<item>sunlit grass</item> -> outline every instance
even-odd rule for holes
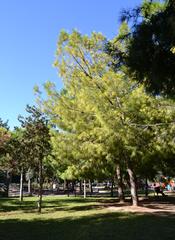
[[[99,214],[99,212],[108,212],[102,205],[104,201],[108,201],[111,199],[97,199],[89,198],[85,199],[78,197],[44,197],[43,202],[42,213],[38,215],[37,208],[37,197],[26,197],[22,203],[17,199],[2,199],[0,202],[0,219],[25,219],[27,220],[35,218],[36,219],[59,218],[63,218],[67,217],[76,218],[83,216],[86,216],[94,214]]]

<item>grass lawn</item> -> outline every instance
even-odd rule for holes
[[[108,209],[107,206],[115,203],[115,199],[105,198],[88,198],[85,200],[79,197],[54,197],[44,197],[44,201],[42,214],[38,214],[36,210],[36,197],[26,198],[22,204],[16,199],[0,199],[0,240],[47,240],[70,240],[79,240],[77,239],[86,240],[101,240],[106,239],[110,240],[114,239],[121,240],[149,240],[153,239],[164,240],[175,240],[175,215],[164,216],[162,215],[158,216],[142,214],[127,213],[113,212]]]

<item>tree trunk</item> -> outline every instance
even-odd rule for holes
[[[68,180],[66,180],[66,187],[67,191],[66,189],[68,198],[70,195],[70,188],[69,190],[70,186],[68,185],[70,185]]]
[[[7,170],[6,173],[6,190],[5,197],[9,197],[9,189],[11,176],[10,175],[10,171]]]
[[[92,197],[93,191],[92,182],[93,181],[89,180],[90,188],[90,193]]]
[[[86,198],[86,180],[84,180],[84,198]]]
[[[39,196],[38,205],[38,212],[41,213],[42,205],[42,200],[43,186],[43,171],[42,170],[43,166],[41,165],[43,165],[42,161],[42,157],[39,161],[39,194],[38,198]]]
[[[74,180],[72,180],[72,184],[71,189],[72,195],[73,193],[76,197],[76,181]]]
[[[64,193],[65,192],[67,187],[67,182],[64,178],[63,189]]]
[[[29,177],[28,182],[28,193],[30,197],[31,195],[31,179]]]
[[[82,184],[82,180],[80,180],[79,185],[79,189],[81,195],[83,193]]]
[[[130,182],[131,195],[132,199],[132,205],[134,206],[138,206],[138,197],[137,192],[136,179],[133,172],[131,168],[128,167],[127,170],[129,176]]]
[[[112,177],[111,184],[111,197],[113,197],[114,193],[113,189],[114,191],[114,179]]]
[[[75,179],[74,184],[74,194],[75,198],[77,194],[77,187],[76,187],[77,185],[77,181]]]
[[[148,180],[146,176],[145,181],[145,196],[148,197]]]
[[[124,202],[125,199],[124,194],[123,185],[121,173],[120,165],[118,164],[117,163],[116,170],[116,174],[118,185],[118,194],[119,202]]]
[[[23,168],[21,168],[20,177],[20,196],[19,197],[21,203],[23,200]]]
[[[73,179],[72,183],[71,192],[74,193],[75,189],[75,181]]]

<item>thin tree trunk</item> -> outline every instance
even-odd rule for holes
[[[67,182],[64,178],[63,188],[64,192],[65,190],[66,192]]]
[[[84,198],[86,198],[86,180],[84,180]]]
[[[80,179],[79,186],[79,191],[81,195],[82,192],[82,181]]]
[[[9,190],[11,175],[10,177],[10,173],[7,169],[6,174],[6,190],[5,197],[7,197],[8,199],[9,195]]]
[[[114,179],[112,177],[111,184],[112,184],[111,187],[111,197],[113,197],[114,193],[113,189],[114,191]]]
[[[67,191],[66,189],[68,198],[70,195],[70,188],[69,190],[70,186],[68,185],[70,185],[68,180],[66,180],[66,187]]]
[[[129,176],[130,182],[131,193],[132,201],[133,206],[138,206],[138,197],[137,192],[136,179],[133,172],[131,168],[128,167],[127,170]]]
[[[77,186],[76,188],[77,184],[77,181],[75,179],[74,183],[75,187],[74,185],[74,195],[76,198],[77,192]]]
[[[74,193],[75,189],[75,181],[73,179],[72,183],[72,187],[71,192]]]
[[[76,186],[75,188],[76,184],[76,181],[74,180],[72,180],[72,185],[71,189],[72,195],[73,193],[76,197]]]
[[[123,185],[121,173],[120,165],[118,164],[117,163],[116,170],[116,174],[118,185],[118,197],[120,202],[124,202],[125,199],[124,194]]]
[[[28,182],[28,193],[30,197],[31,194],[31,179],[29,177]]]
[[[92,197],[93,192],[92,181],[90,180],[89,182],[90,186],[90,191]]]
[[[145,181],[145,196],[148,197],[148,180],[146,176]]]
[[[43,173],[42,168],[43,168],[42,164],[43,166],[42,161],[42,157],[39,161],[39,193],[38,208],[38,212],[41,213],[42,205],[42,200],[43,186]]]
[[[19,198],[22,203],[23,199],[23,168],[21,168],[20,177],[20,194]]]

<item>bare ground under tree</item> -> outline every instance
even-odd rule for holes
[[[175,216],[175,193],[173,193],[166,196],[167,197],[157,196],[152,196],[148,198],[144,198],[144,197],[139,199],[139,206],[132,206],[130,202],[131,201],[125,201],[127,202],[121,204],[119,203],[113,204],[115,205],[111,205],[107,208],[111,211],[122,212],[130,212],[138,214],[151,214],[159,216]]]

